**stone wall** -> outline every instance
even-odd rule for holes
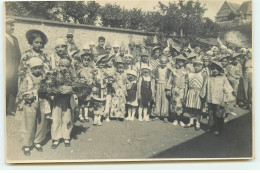
[[[48,42],[45,46],[44,51],[49,54],[53,52],[55,47],[55,42],[57,38],[62,37],[66,38],[66,33],[70,32],[74,33],[74,41],[81,51],[82,50],[82,46],[86,43],[93,41],[97,44],[98,38],[100,36],[104,36],[106,39],[106,43],[111,45],[116,41],[123,45],[127,48],[127,46],[130,41],[134,41],[136,43],[143,43],[145,39],[149,36],[155,35],[155,33],[138,31],[114,28],[100,27],[91,26],[78,24],[72,24],[59,22],[42,20],[32,19],[27,19],[15,17],[13,18],[16,19],[14,34],[18,39],[21,51],[21,53],[31,48],[27,41],[25,35],[28,30],[33,29],[37,29],[42,31],[46,34],[48,38]]]

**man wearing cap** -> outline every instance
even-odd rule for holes
[[[106,39],[102,36],[101,35],[98,39],[98,46],[97,46],[93,49],[97,49],[96,50],[98,54],[98,55],[102,55],[106,54],[106,52],[104,48],[105,40]]]
[[[22,130],[21,130],[23,142],[22,142],[24,154],[28,156],[30,154],[30,150],[34,147],[40,152],[42,152],[42,148],[41,143],[46,137],[47,123],[45,116],[45,103],[46,95],[41,93],[39,89],[40,89],[40,85],[43,78],[43,61],[37,57],[32,57],[27,63],[31,70],[26,76],[19,88],[18,99],[24,100],[23,111],[23,120],[21,123]]]
[[[66,37],[67,39],[67,44],[66,42],[67,46],[68,54],[71,55],[73,51],[78,50],[78,48],[74,42],[74,37],[73,33],[68,33]]]
[[[15,98],[17,94],[18,90],[18,69],[21,57],[21,54],[18,41],[16,37],[12,35],[14,30],[14,24],[15,20],[11,19],[6,19],[6,36],[5,38],[6,42],[6,46],[5,48],[6,54],[5,58],[6,62],[6,111],[7,115],[11,113],[14,114],[15,110]]]

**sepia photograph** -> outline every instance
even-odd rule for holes
[[[197,160],[247,160],[255,158],[254,147],[254,96],[253,57],[252,0],[129,0],[125,1],[115,0],[101,1],[4,1],[3,5],[4,27],[3,31],[4,55],[4,101],[5,113],[4,117],[5,137],[5,163],[46,163],[69,162],[113,162]]]

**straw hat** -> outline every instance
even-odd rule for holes
[[[43,66],[43,62],[42,59],[41,59],[37,57],[31,57],[33,58],[29,59],[28,63],[26,64],[28,64],[30,68],[37,66]]]
[[[43,45],[46,45],[48,41],[47,37],[42,31],[34,29],[27,31],[26,34],[26,38],[29,44],[32,45],[33,39],[33,34],[39,34],[41,37],[43,41]]]

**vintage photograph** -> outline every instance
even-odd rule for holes
[[[107,1],[4,1],[4,28],[5,104],[5,128],[5,157],[7,163],[77,162],[95,162],[193,160],[254,159],[254,108],[253,69],[252,1],[244,0],[132,0],[122,1],[111,0]]]

